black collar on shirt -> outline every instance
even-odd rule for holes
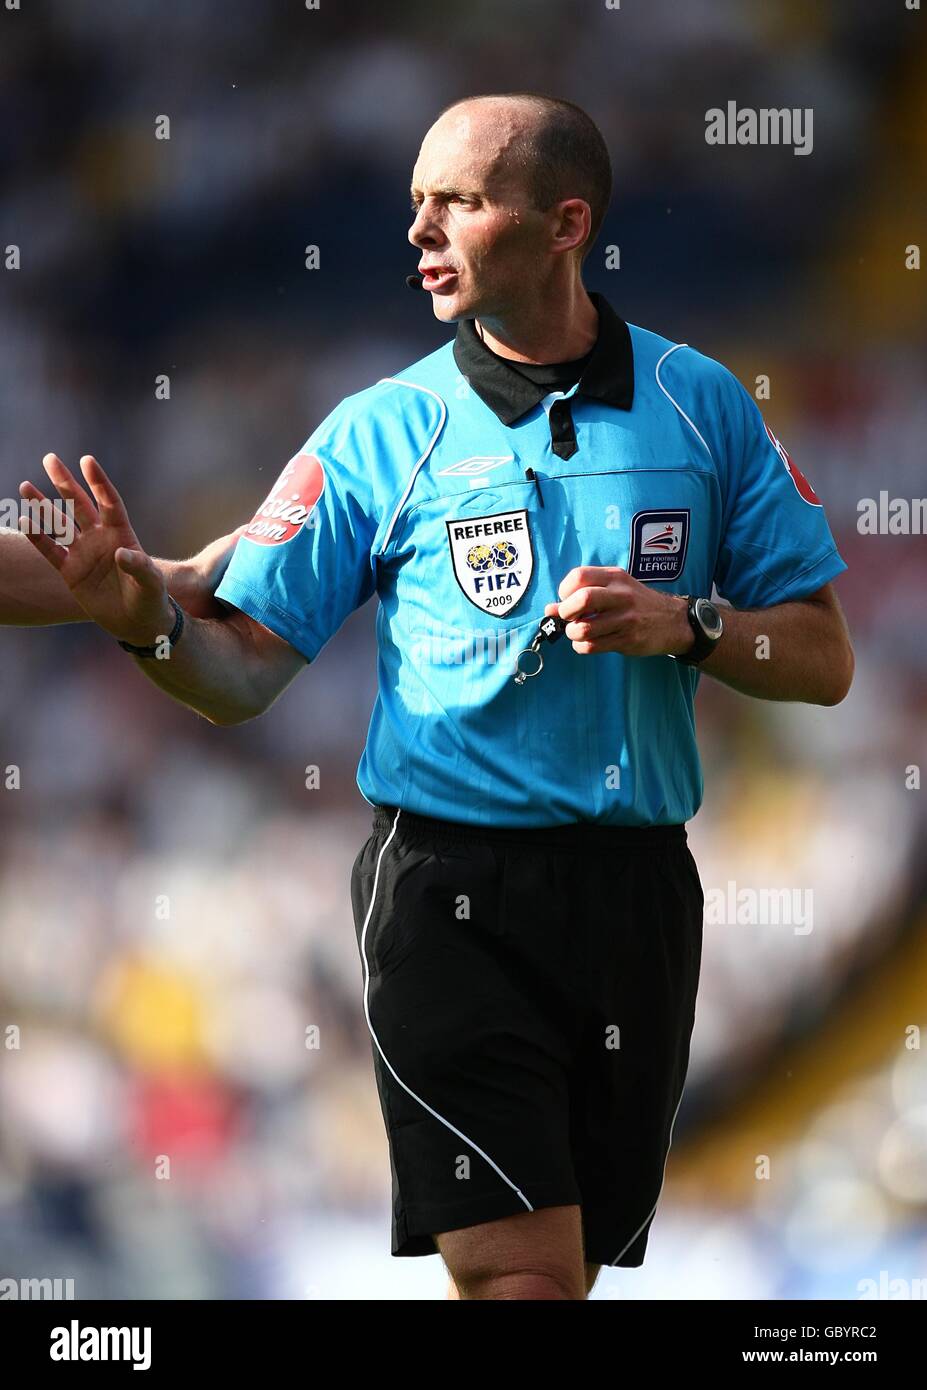
[[[453,351],[458,368],[476,392],[505,425],[509,425],[538,404],[549,392],[546,388],[534,384],[489,349],[479,337],[473,320],[462,320],[458,325]],[[600,400],[618,409],[631,409],[634,385],[633,351],[628,327],[601,294],[590,290],[587,294],[599,313],[599,333],[592,355],[578,383],[577,393]]]

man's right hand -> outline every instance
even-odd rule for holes
[[[137,647],[154,647],[175,625],[163,568],[142,550],[119,494],[94,458],[83,455],[80,467],[90,495],[54,454],[43,459],[46,471],[64,500],[70,503],[79,532],[67,550],[47,535],[27,533],[29,544],[59,577],[72,604],[112,635]],[[219,725],[237,724],[262,714],[306,666],[308,658],[281,636],[232,605],[220,608],[216,617],[195,615],[191,601],[203,603],[224,569],[236,539],[235,533],[216,542],[185,565],[187,586],[170,587],[185,598],[189,620],[183,630],[183,640],[157,660],[139,660],[138,666],[146,678],[173,698]],[[43,494],[29,482],[21,485],[22,496],[41,502]]]
[[[121,497],[95,458],[83,455],[80,467],[92,498],[55,454],[48,454],[42,464],[63,500],[71,505],[79,532],[67,549],[48,536],[24,528],[31,544],[58,572],[85,615],[115,637],[139,646],[150,646],[173,627],[173,615],[163,574],[142,548],[131,525]],[[44,501],[41,491],[27,480],[19,487],[23,498]]]
[[[49,547],[35,543],[31,549],[25,544],[29,536],[24,533],[22,543],[27,548],[21,553],[19,541],[11,547],[0,545],[0,623],[19,625],[38,625],[87,620],[88,614],[77,602],[57,565],[46,565],[40,557],[49,558]],[[189,615],[199,618],[220,618],[227,612],[213,597],[240,536],[248,523],[210,542],[190,559],[179,561],[154,558],[153,563],[161,573],[171,595]],[[55,473],[63,480],[72,477],[56,455],[49,455],[46,470],[55,482]],[[20,487],[23,497],[39,500],[43,494],[29,482]],[[35,564],[28,562],[34,550]]]

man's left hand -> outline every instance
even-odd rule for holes
[[[687,601],[685,597],[655,590],[635,579],[621,568],[584,566],[571,569],[558,587],[560,602],[547,604],[544,616],[557,615],[567,622],[565,634],[578,654],[614,652],[635,656],[683,655],[693,646],[694,634],[687,616]]]

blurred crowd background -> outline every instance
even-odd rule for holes
[[[927,400],[924,273],[906,266],[906,247],[927,242],[927,15],[865,0],[650,0],[613,10],[587,0],[472,0],[465,6],[284,0],[192,0],[168,8],[151,0],[50,0],[0,14],[0,240],[21,247],[21,267],[0,278],[0,494],[10,498],[51,449],[71,465],[93,451],[120,486],[143,544],[156,554],[181,556],[249,517],[280,469],[337,401],[438,347],[449,334],[403,283],[418,257],[407,241],[409,176],[423,133],[444,104],[470,93],[534,89],[579,101],[601,125],[615,162],[615,200],[585,278],[626,318],[724,360],[749,387],[769,376],[765,417],[821,495],[849,571],[837,582],[858,652],[854,690],[837,709],[750,702],[704,678],[697,705],[707,798],[689,833],[707,895],[745,886],[813,893],[813,929],[706,920],[702,981],[689,1079],[644,1268],[605,1272],[594,1297],[839,1297],[927,1295],[927,1059],[927,885],[924,798],[910,769],[927,765],[924,536],[859,534],[859,500],[923,493]],[[21,767],[22,788],[0,793],[0,1278],[73,1277],[77,1297],[442,1298],[441,1261],[389,1257],[389,1158],[375,1091],[348,887],[352,860],[369,832],[369,809],[353,783],[375,685],[372,604],[351,618],[320,659],[260,722],[219,730],[155,693],[111,640],[84,625],[0,632],[0,767]],[[705,111],[727,104],[814,108],[813,152],[705,144]],[[606,271],[605,246],[620,246],[620,269]],[[170,400],[155,399],[159,374],[170,374]],[[304,268],[306,246],[320,247],[320,269]],[[307,765],[320,766],[321,787],[306,789]],[[161,115],[170,116],[170,140],[154,139]]]

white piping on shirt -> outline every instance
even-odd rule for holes
[[[656,364],[655,373],[656,381],[661,390],[693,431],[705,448],[710,458],[712,458],[711,450],[697,427],[665,387],[660,379],[660,368],[668,356],[682,348],[687,347],[687,343],[681,343],[673,346],[664,353]]]
[[[529,1211],[535,1210],[522,1192],[481,1148],[429,1105],[403,1082],[387,1058],[372,1025],[369,1009],[369,971],[365,948],[365,938],[376,898],[378,880],[383,856],[395,834],[402,808],[396,812],[392,828],[378,855],[370,903],[362,929],[360,947],[365,972],[364,1007],[368,1028],[382,1060],[399,1085],[430,1114],[449,1129],[486,1161],[490,1166],[517,1195]]]
[[[377,384],[389,383],[402,385],[428,394],[439,403],[441,414],[439,422],[425,450],[417,462],[411,474],[405,490],[395,510],[380,549],[381,554],[386,548],[399,516],[411,490],[418,472],[429,456],[438,438],[446,420],[447,408],[442,398],[435,392],[423,386],[397,378],[389,377],[381,379]]]

